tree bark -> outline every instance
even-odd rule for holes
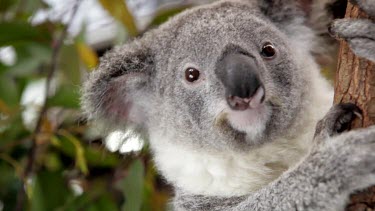
[[[375,124],[375,64],[365,59],[355,56],[345,41],[340,41],[339,59],[338,64],[338,69],[336,73],[334,103],[342,103],[349,102],[354,103],[362,109],[363,113],[363,119],[359,119],[353,122],[352,128],[356,128],[367,127]],[[362,211],[375,210],[375,186],[358,193],[352,194],[350,203],[346,209],[350,211]],[[369,18],[358,7],[349,3],[346,12],[346,18]]]

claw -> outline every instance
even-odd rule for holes
[[[363,117],[362,112],[358,112],[354,111],[355,116],[359,119],[362,120],[363,120]]]
[[[342,132],[350,130],[351,123],[355,120],[354,119],[358,118],[362,119],[362,112],[355,104],[349,103],[343,103],[345,104],[340,104],[333,107],[328,113],[317,125],[316,130],[315,137],[318,137],[318,135],[323,136],[334,136],[334,135],[342,133]]]
[[[346,131],[350,130],[350,128],[351,124],[357,116],[363,117],[362,116],[361,111],[355,104],[349,103],[344,103],[346,104],[341,104],[337,105],[338,109],[339,109],[338,114],[335,121],[333,129],[333,132],[338,134],[343,132]]]

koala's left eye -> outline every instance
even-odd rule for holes
[[[276,54],[276,50],[273,44],[268,42],[264,44],[262,48],[261,55],[265,58],[270,59],[274,58],[274,57]]]
[[[192,83],[198,80],[200,76],[200,71],[194,68],[190,68],[192,67],[188,68],[187,68],[185,72],[185,77],[188,82]]]

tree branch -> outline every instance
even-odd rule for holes
[[[340,43],[340,48],[338,65],[338,69],[336,73],[335,92],[335,103],[351,102],[360,107],[363,112],[363,119],[357,119],[352,126],[352,128],[357,128],[366,127],[375,124],[374,108],[375,92],[375,64],[365,59],[357,57],[351,50],[347,42],[342,40]],[[367,210],[372,210],[375,205],[375,186],[352,195],[350,202],[346,210],[350,211]],[[368,18],[365,13],[361,11],[358,7],[348,2],[348,6],[346,12],[346,18]]]
[[[22,211],[23,209],[26,195],[25,188],[27,184],[27,179],[33,174],[34,168],[37,149],[37,141],[38,135],[43,132],[43,123],[46,117],[48,109],[48,96],[50,92],[52,80],[57,70],[58,61],[58,57],[60,53],[61,48],[66,37],[68,33],[67,32],[69,27],[72,23],[79,7],[81,0],[77,0],[72,10],[72,13],[68,21],[65,25],[59,37],[53,44],[53,49],[51,57],[51,64],[47,74],[45,90],[44,102],[40,111],[34,131],[32,137],[32,145],[28,155],[27,163],[24,171],[22,175],[22,186],[18,194],[16,211]]]

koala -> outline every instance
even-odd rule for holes
[[[103,123],[109,128],[131,129],[140,133],[149,140],[156,168],[175,189],[174,210],[337,210],[344,209],[349,194],[358,189],[366,187],[375,183],[375,127],[347,132],[350,124],[355,117],[360,115],[360,110],[352,104],[340,104],[332,107],[332,87],[322,75],[313,55],[320,42],[313,27],[308,23],[309,14],[294,0],[223,0],[190,9],[172,18],[161,26],[146,33],[141,37],[108,52],[101,59],[101,64],[89,77],[83,88],[82,97],[82,106],[89,118]],[[356,53],[370,60],[374,60],[374,22],[362,20],[336,20],[330,29],[331,34],[348,40]],[[359,5],[370,15],[375,15],[375,2],[371,0],[357,0]]]

